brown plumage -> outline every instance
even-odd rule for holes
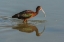
[[[42,10],[44,14],[45,14],[45,13],[42,8],[41,6],[37,6],[36,11],[37,12],[35,12],[31,10],[25,10],[12,16],[12,18],[16,18],[24,20],[23,23],[27,22],[27,19],[31,18],[35,16],[39,13],[39,10]]]

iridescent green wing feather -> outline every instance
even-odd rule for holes
[[[33,15],[31,14],[22,14],[22,17],[31,17]]]
[[[26,10],[19,13],[20,14],[22,15],[20,16],[27,18],[27,17],[31,17],[32,16],[32,12],[34,12],[30,10]]]

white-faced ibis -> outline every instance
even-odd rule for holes
[[[25,10],[12,16],[12,18],[16,18],[24,20],[23,21],[23,23],[27,23],[27,19],[31,18],[35,16],[39,13],[39,10],[42,10],[44,14],[45,18],[46,17],[45,13],[41,6],[37,6],[36,9],[36,11],[35,12],[31,10]]]

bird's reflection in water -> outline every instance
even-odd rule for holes
[[[17,26],[14,26],[13,29],[16,29],[22,32],[31,33],[34,31],[36,32],[36,36],[40,36],[44,31],[45,29],[45,25],[43,30],[40,34],[37,27],[33,25],[26,23],[28,24],[17,24]]]

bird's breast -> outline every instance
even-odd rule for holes
[[[32,14],[31,18],[36,16],[36,13],[32,13]]]

